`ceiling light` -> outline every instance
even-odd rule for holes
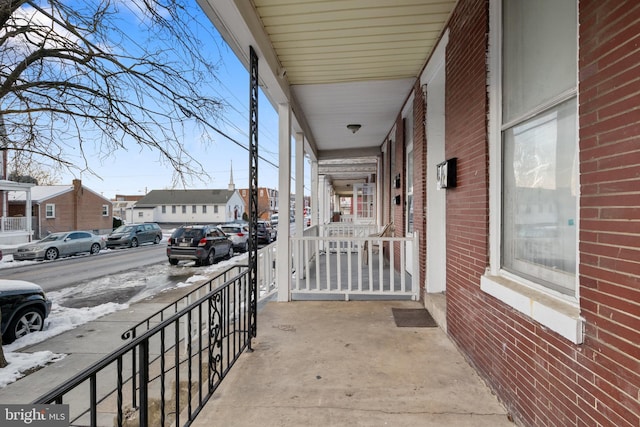
[[[361,125],[359,124],[349,124],[348,123],[347,128],[353,132],[351,133],[356,133],[361,127]]]

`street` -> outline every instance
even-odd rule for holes
[[[13,261],[17,265],[0,270],[0,274],[4,279],[23,280],[39,284],[46,292],[57,290],[83,282],[116,274],[134,269],[140,269],[147,266],[164,262],[168,264],[166,256],[166,244],[163,240],[159,245],[145,245],[135,248],[112,250],[104,250],[96,255],[83,255],[43,262],[28,262],[23,265],[19,262]]]

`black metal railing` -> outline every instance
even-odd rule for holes
[[[32,403],[39,404],[69,404],[71,426],[189,426],[202,409],[242,352],[250,346],[254,316],[250,313],[253,295],[246,268],[219,286],[214,286],[215,278],[203,285],[209,292],[170,315],[155,313],[160,317],[157,324],[140,322],[148,328],[143,333],[136,327],[130,329],[132,340]]]

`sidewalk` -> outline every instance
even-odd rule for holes
[[[130,305],[128,309],[116,312],[84,324],[79,327],[30,346],[22,348],[18,352],[32,353],[38,351],[49,351],[60,354],[67,354],[63,359],[28,375],[0,390],[0,404],[23,404],[30,403],[48,391],[56,387],[127,342],[120,337],[123,332],[193,289],[192,287],[184,287],[157,294],[153,298],[141,301]]]

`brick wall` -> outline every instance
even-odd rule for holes
[[[449,44],[447,49],[446,126],[446,158],[458,157],[458,187],[447,191],[447,318],[449,334],[518,421],[528,426],[640,426],[640,231],[640,111],[637,107],[640,94],[640,46],[640,3],[613,1],[580,1],[580,72],[579,95],[581,197],[580,202],[580,308],[587,324],[584,345],[574,345],[481,291],[480,278],[488,264],[488,186],[486,59],[488,24],[488,2],[481,0],[461,0],[451,18]]]
[[[578,378],[589,392],[584,394],[585,403],[590,403],[589,414],[596,420],[608,420],[619,426],[640,425],[640,138],[640,78],[640,47],[638,43],[640,31],[640,2],[580,1],[579,97],[581,194],[580,201],[580,301],[587,328],[584,348],[578,360],[591,368]]]

